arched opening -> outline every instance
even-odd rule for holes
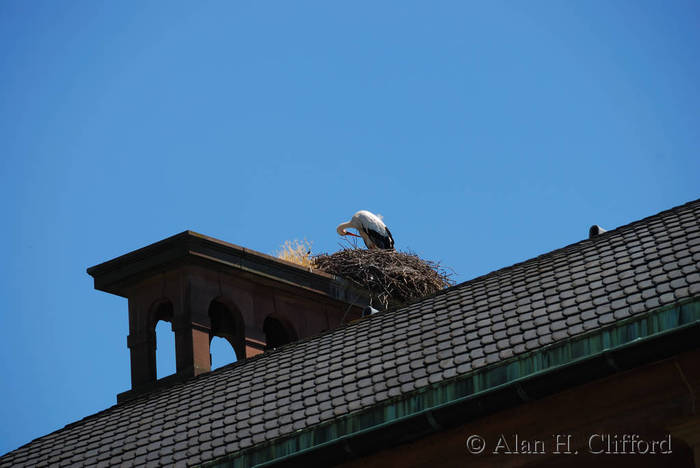
[[[234,306],[230,306],[219,300],[215,300],[210,304],[209,311],[209,315],[211,323],[210,342],[210,357],[212,370],[227,364],[237,361],[239,357],[244,357],[245,353],[243,333],[243,323],[240,314]]]
[[[231,363],[237,361],[237,356],[234,349],[226,339],[214,336],[211,340],[210,347],[211,369],[213,370]]]
[[[156,371],[156,378],[160,378],[176,373],[175,338],[172,330],[173,310],[172,302],[166,300],[162,302],[155,304],[152,310],[151,321],[153,327]]]
[[[284,321],[274,317],[268,316],[263,323],[263,331],[265,334],[266,340],[266,349],[273,349],[282,346],[298,339],[296,334],[291,326]]]
[[[155,329],[156,343],[156,373],[157,379],[176,373],[175,346],[175,337],[170,323],[160,320],[156,325]]]

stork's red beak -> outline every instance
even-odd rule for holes
[[[346,235],[348,235],[356,237],[361,237],[361,236],[350,232],[346,232]]]

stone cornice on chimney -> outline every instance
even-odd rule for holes
[[[366,293],[356,288],[348,280],[317,270],[311,271],[296,264],[192,231],[188,230],[183,232],[89,268],[86,272],[93,277],[95,289],[128,298],[129,288],[146,278],[177,265],[188,264],[198,264],[230,273],[239,274],[245,278],[294,291],[301,289],[335,300],[365,306],[368,302]]]

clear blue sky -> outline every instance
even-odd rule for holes
[[[113,404],[116,394],[130,388],[126,300],[93,290],[86,268],[187,229],[272,254],[285,240],[307,237],[317,253],[338,248],[335,226],[362,208],[383,214],[399,246],[454,268],[460,282],[583,239],[591,223],[613,228],[700,197],[700,3],[691,1],[339,2],[123,2],[7,0],[0,2],[0,188],[3,258],[0,270],[0,454]]]

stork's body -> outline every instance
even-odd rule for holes
[[[368,211],[363,210],[357,212],[349,221],[338,226],[337,229],[338,234],[342,236],[347,235],[351,235],[363,238],[364,242],[368,249],[394,249],[394,241],[390,231],[379,217]],[[353,228],[358,230],[360,237],[345,230],[349,228]]]

